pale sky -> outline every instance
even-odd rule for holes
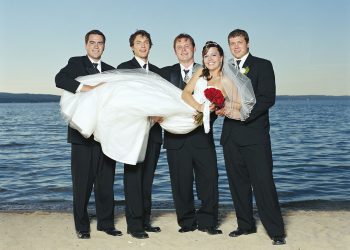
[[[245,29],[250,35],[250,51],[253,55],[270,60],[275,68],[277,95],[350,95],[350,0],[251,0],[247,1],[225,0],[206,0],[196,1],[184,0],[170,1],[166,0],[130,1],[107,0],[101,1],[93,0],[22,0],[0,0],[1,55],[0,72],[0,92],[61,94],[61,90],[55,87],[54,78],[57,72],[66,65],[70,57],[85,55],[84,37],[87,32],[93,29],[99,29],[107,36],[106,48],[102,60],[116,67],[121,62],[132,59],[132,54],[128,41],[130,35],[138,29],[144,29],[150,33],[154,44],[149,57],[150,62],[160,67],[171,65],[177,62],[172,46],[174,37],[180,33],[187,33],[193,36],[197,46],[196,61],[201,62],[200,54],[204,43],[209,40],[216,41],[224,48],[226,59],[231,57],[227,44],[227,34],[237,28]]]

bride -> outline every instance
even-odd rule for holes
[[[199,125],[193,120],[198,111],[181,99],[182,91],[155,73],[150,72],[146,73],[143,69],[132,70],[114,70],[88,76],[78,77],[77,80],[83,84],[92,86],[102,82],[101,86],[87,92],[82,92],[73,94],[67,91],[63,92],[60,103],[62,115],[68,124],[79,131],[84,137],[88,138],[93,134],[95,139],[101,143],[104,154],[116,161],[133,165],[144,160],[147,145],[149,130],[153,124],[150,117],[155,116],[164,117],[160,124],[162,128],[172,133],[181,134],[189,133]],[[238,115],[241,120],[245,120],[248,116],[255,103],[255,98],[250,80],[239,72],[229,61],[228,63],[224,63],[223,71],[224,79],[223,84],[224,88],[223,92],[226,97],[225,104],[225,109],[231,111],[226,113],[227,118],[236,118],[232,115]],[[193,95],[197,103],[204,104],[200,110],[203,114],[204,129],[209,133],[209,109],[210,103],[204,95],[203,89],[195,89]]]

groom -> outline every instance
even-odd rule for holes
[[[221,230],[217,229],[218,203],[218,178],[215,148],[212,129],[209,134],[204,133],[203,125],[188,134],[173,134],[164,130],[164,147],[167,151],[167,157],[169,168],[173,197],[175,205],[178,223],[180,227],[179,232],[184,233],[193,231],[197,229],[212,235],[221,234]],[[201,66],[194,62],[195,43],[192,37],[187,34],[179,34],[174,40],[173,47],[179,63],[162,68],[163,76],[174,85],[183,91],[195,70],[196,66]],[[193,181],[195,178],[197,195],[201,203],[200,207],[196,212],[193,191]],[[214,121],[217,118],[212,116],[210,121]]]
[[[231,193],[235,206],[238,228],[228,235],[232,237],[256,233],[256,226],[253,214],[252,194],[254,194],[260,218],[262,223],[268,234],[272,239],[274,245],[278,245],[285,244],[285,232],[272,172],[273,167],[273,163],[269,130],[270,129],[269,116],[269,109],[275,104],[275,78],[273,68],[270,61],[260,58],[251,55],[249,51],[249,37],[246,31],[237,29],[228,34],[228,42],[236,67],[251,80],[256,98],[256,103],[248,119],[244,121],[239,121],[225,118],[222,131],[221,144],[223,147],[226,169]]]
[[[148,234],[145,232],[160,232],[161,228],[151,225],[150,221],[152,200],[151,199],[153,179],[160,153],[162,141],[162,131],[160,126],[158,123],[162,119],[159,117],[151,117],[155,123],[150,130],[145,159],[143,163],[139,163],[135,165],[124,164],[124,188],[126,204],[126,208],[125,208],[128,231],[133,237],[141,239],[148,238]],[[136,69],[143,68],[146,72],[151,71],[160,75],[160,69],[148,61],[148,57],[152,44],[151,35],[146,31],[142,30],[138,30],[130,36],[129,43],[134,55],[134,58],[128,61],[122,63],[116,68],[121,69]]]
[[[100,143],[96,142],[93,137],[85,138],[75,129],[68,127],[68,142],[71,143],[71,170],[73,186],[73,210],[75,227],[78,238],[83,239],[90,239],[90,222],[87,207],[92,189],[94,187],[97,223],[97,230],[103,231],[109,235],[116,236],[122,236],[121,232],[115,229],[114,224],[114,195],[113,188],[116,162],[103,154]],[[67,65],[57,74],[55,79],[57,87],[68,91],[74,93],[89,91],[99,86],[82,85],[75,79],[80,76],[100,73],[102,71],[114,69],[113,67],[101,61],[101,57],[105,47],[105,37],[103,33],[97,30],[92,30],[85,35],[85,42],[86,56],[76,57],[70,58]]]

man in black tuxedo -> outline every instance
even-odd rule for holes
[[[212,128],[213,123],[216,118],[215,113],[211,118],[211,126],[210,133],[206,134],[202,125],[188,134],[174,134],[164,131],[164,148],[167,149],[167,156],[171,181],[173,197],[175,205],[178,223],[180,227],[179,232],[182,233],[193,231],[197,229],[212,234],[222,234],[221,230],[217,230],[218,210],[218,177],[217,162],[214,142]],[[163,76],[175,86],[183,90],[191,77],[195,67],[200,65],[194,63],[195,42],[191,36],[187,34],[179,34],[174,40],[173,47],[179,63],[166,67],[162,69]],[[193,187],[193,182],[195,178],[198,197],[201,202],[201,207],[196,211],[194,202]]]
[[[268,234],[272,238],[274,245],[285,244],[285,235],[284,226],[272,173],[273,165],[270,137],[269,109],[274,105],[276,93],[274,71],[270,61],[260,58],[252,56],[249,52],[249,38],[247,32],[243,30],[236,29],[228,35],[228,41],[231,52],[234,57],[234,62],[241,72],[247,75],[251,79],[256,99],[256,103],[248,119],[242,121],[225,118],[222,131],[221,142],[223,146],[226,167],[231,193],[235,206],[238,228],[229,234],[232,238],[245,234],[256,233],[256,225],[253,215],[252,192],[253,190],[260,218]]]
[[[91,195],[92,188],[94,188],[97,223],[97,230],[106,232],[107,234],[115,236],[122,236],[121,232],[115,229],[114,222],[114,195],[113,188],[114,184],[115,166],[116,162],[103,154],[100,143],[96,142],[93,137],[85,138],[75,129],[68,127],[68,142],[71,143],[71,169],[73,188],[73,208],[75,227],[78,238],[85,239],[90,238],[90,222],[87,207],[89,199]],[[85,35],[85,42],[86,56],[76,57],[70,58],[67,65],[59,71],[55,78],[56,87],[75,93],[89,91],[100,85],[93,86],[83,85],[75,79],[80,76],[82,76],[99,73],[106,70],[114,69],[113,67],[101,61],[101,57],[105,47],[105,37],[103,33],[97,30],[92,30]]]
[[[158,122],[161,121],[161,117],[152,117],[152,119],[155,123],[150,130],[146,153],[144,162],[134,165],[124,164],[124,188],[126,204],[126,216],[128,231],[134,238],[148,238],[148,234],[145,232],[159,232],[162,230],[158,227],[152,226],[150,222],[152,200],[151,198],[154,175],[157,164],[159,158],[162,141],[162,131]],[[130,46],[133,52],[134,56],[131,60],[122,63],[116,68],[121,69],[134,69],[143,68],[146,72],[151,71],[160,75],[160,69],[148,61],[148,56],[152,46],[152,42],[150,34],[143,30],[138,30],[130,36],[129,41]]]

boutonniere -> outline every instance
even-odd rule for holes
[[[247,67],[241,68],[240,71],[242,74],[247,75],[250,69],[248,65]]]

